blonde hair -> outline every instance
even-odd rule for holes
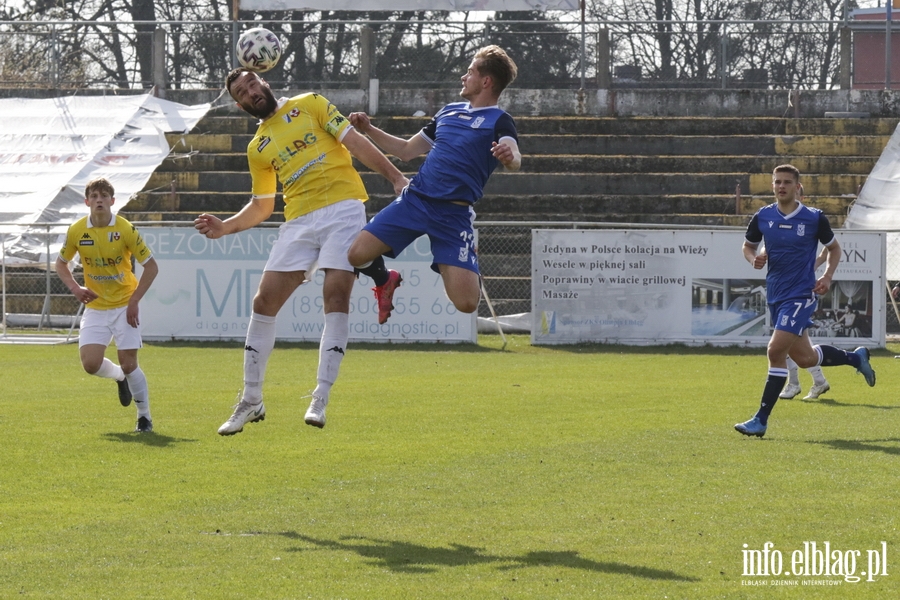
[[[517,75],[517,67],[515,63],[507,54],[503,49],[495,45],[489,45],[478,50],[474,58],[480,60],[478,67],[479,74],[486,76],[490,76],[493,80],[493,91],[498,95],[510,84],[514,81]]]

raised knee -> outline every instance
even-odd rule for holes
[[[83,361],[82,364],[84,371],[89,374],[92,375],[96,374],[99,370],[102,363],[96,363],[87,361]]]
[[[469,314],[473,313],[477,310],[478,306],[478,300],[473,301],[469,300],[458,300],[454,301],[454,305],[458,311]]]

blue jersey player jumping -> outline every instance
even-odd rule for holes
[[[362,269],[382,255],[394,258],[420,235],[428,234],[434,259],[433,269],[441,275],[448,296],[458,310],[469,314],[476,310],[480,299],[479,269],[474,246],[474,205],[480,198],[490,175],[499,164],[514,172],[522,166],[515,124],[511,116],[497,106],[500,94],[516,77],[517,67],[503,49],[492,45],[479,50],[461,79],[463,87],[460,94],[467,102],[449,104],[439,111],[424,129],[407,140],[393,136],[372,125],[366,113],[350,113],[350,122],[361,132],[368,135],[382,150],[406,161],[427,153],[425,161],[398,198],[374,217],[357,236],[348,253],[350,264]],[[380,322],[383,305],[389,316],[393,292],[400,282],[399,274],[391,272],[392,285],[385,286],[384,298],[379,298]]]
[[[875,373],[870,364],[868,350],[862,346],[851,353],[826,344],[813,346],[806,330],[817,307],[818,296],[829,291],[833,275],[841,258],[841,251],[827,218],[820,210],[805,206],[799,201],[800,193],[799,172],[793,165],[780,165],[773,170],[773,189],[777,201],[759,210],[749,222],[743,247],[744,258],[759,270],[769,263],[766,277],[767,301],[774,328],[767,350],[768,375],[759,410],[751,420],[734,425],[736,430],[744,435],[761,437],[766,433],[768,418],[788,377],[787,360],[789,356],[799,367],[850,365],[863,374],[868,385],[875,386]],[[815,274],[816,256],[819,242],[828,250],[825,273],[817,280]],[[765,241],[765,252],[758,253],[759,243]]]

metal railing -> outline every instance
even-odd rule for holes
[[[280,64],[265,76],[274,87],[299,89],[347,87],[367,89],[369,79],[378,79],[382,87],[456,87],[476,48],[493,42],[507,49],[520,68],[515,87],[561,89],[635,87],[694,87],[721,88],[828,89],[849,86],[850,38],[847,21],[739,21],[735,20],[683,21],[410,21],[131,21],[127,22],[47,21],[0,21],[0,87],[18,87],[151,89],[218,89],[234,63],[234,43],[240,31],[251,26],[268,26],[280,36],[286,49]]]

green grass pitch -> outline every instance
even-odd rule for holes
[[[241,383],[241,344],[150,344],[139,355],[150,385],[155,434],[136,435],[134,407],[120,407],[114,383],[84,374],[76,346],[0,346],[0,598],[519,599],[578,598],[895,598],[900,596],[900,543],[897,483],[900,472],[900,411],[893,346],[872,354],[879,384],[871,389],[851,367],[825,369],[833,390],[819,401],[780,401],[764,439],[742,437],[731,427],[755,413],[766,374],[765,351],[705,348],[531,347],[526,337],[514,336],[504,351],[497,336],[482,336],[477,347],[350,345],[332,396],[324,431],[304,425],[303,416],[315,381],[316,346],[278,346],[269,363],[265,394],[267,418],[232,437],[219,437],[215,430],[228,417]],[[861,577],[796,575],[793,561],[814,543],[820,552],[829,543],[829,569]],[[746,576],[746,560],[762,558],[781,575]],[[883,561],[876,576],[861,575],[873,558]],[[801,371],[804,391],[811,378]]]

